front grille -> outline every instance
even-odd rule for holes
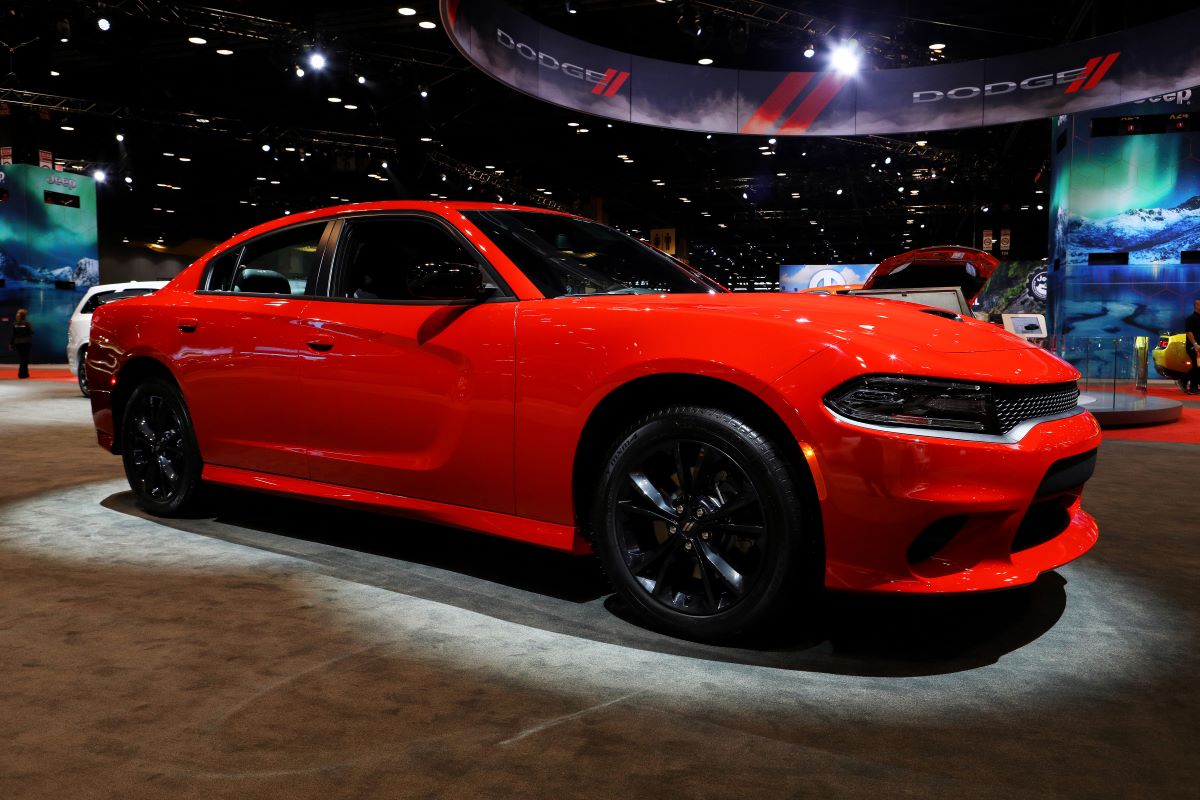
[[[1075,382],[1066,383],[1019,386],[995,386],[995,407],[998,427],[1001,433],[1006,433],[1025,421],[1070,411],[1078,404],[1079,391]]]

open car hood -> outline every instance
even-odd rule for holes
[[[999,260],[982,250],[967,247],[947,246],[936,246],[911,250],[885,259],[870,274],[863,285],[863,289],[909,289],[943,287],[959,287],[968,303],[973,302],[999,264]]]

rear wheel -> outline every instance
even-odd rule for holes
[[[77,361],[77,378],[79,389],[84,397],[89,397],[90,393],[85,362],[87,347],[85,346],[79,350]]]
[[[616,445],[604,469],[594,529],[597,552],[619,595],[655,627],[693,639],[719,639],[751,628],[765,621],[811,572],[800,565],[803,551],[802,496],[790,464],[767,438],[736,417],[719,409],[680,407],[657,412],[636,423]]]
[[[173,383],[159,378],[152,378],[138,385],[131,394],[123,415],[121,435],[121,451],[127,479],[141,506],[155,515],[170,516],[180,513],[195,501],[200,488],[201,460],[190,418],[181,392]]]

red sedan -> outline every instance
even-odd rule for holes
[[[1095,420],[1077,405],[1076,370],[1052,355],[987,323],[903,302],[836,295],[732,294],[685,265],[602,224],[565,214],[490,204],[393,202],[330,208],[287,217],[236,236],[196,262],[156,294],[102,307],[96,312],[86,361],[100,445],[122,456],[130,485],[144,508],[166,516],[184,509],[205,481],[367,507],[600,557],[618,592],[650,625],[695,638],[720,638],[756,625],[809,588],[930,593],[997,589],[1024,584],[1086,552],[1097,539],[1097,526],[1079,504],[1101,438]]]

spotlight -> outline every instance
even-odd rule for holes
[[[71,29],[69,20],[65,18],[61,18],[56,23],[56,29],[61,42],[65,43],[69,41],[71,34]]]
[[[133,180],[131,176],[126,176],[123,181],[127,184],[132,184]]]
[[[233,55],[233,50],[226,48],[218,48],[215,52],[220,55],[225,56],[229,56]]]
[[[707,66],[713,64],[713,59],[706,57],[698,59],[698,64]]]
[[[425,89],[423,87],[420,91],[420,95],[423,99],[428,97],[428,91]]]
[[[736,21],[730,27],[728,37],[730,47],[733,52],[737,54],[743,54],[747,51],[749,43],[749,31],[748,24],[744,21]]]
[[[381,166],[384,170],[388,169],[388,164],[386,161],[382,161],[384,162],[381,162]]]
[[[403,16],[412,16],[416,14],[416,10],[410,7],[398,7],[398,13]]]
[[[703,21],[700,12],[689,3],[682,6],[680,14],[676,21],[677,25],[684,34],[693,37],[700,37],[703,32]]]
[[[884,162],[886,164],[890,164],[892,160],[890,156],[886,156],[888,157],[885,157]]]
[[[123,142],[125,139],[124,135],[120,133],[116,134],[115,138],[117,142]]]
[[[843,190],[842,188],[838,188],[835,194],[839,196],[843,194]]]
[[[940,52],[946,48],[946,44],[942,43],[933,43],[929,45],[929,50],[936,52]]]
[[[928,144],[927,140],[916,140],[915,144],[920,147],[924,147]]]
[[[362,75],[358,75],[356,79],[358,84],[362,85],[366,83],[366,78]]]
[[[316,70],[323,70],[327,65],[327,60],[325,56],[318,52],[314,52],[308,57],[308,62],[311,67]]]
[[[264,152],[269,152],[271,149],[271,145],[267,143],[265,143],[261,145],[261,150]]]
[[[435,23],[431,21],[422,21],[417,24],[421,29],[431,30],[437,27]]]
[[[59,71],[51,69],[49,73],[51,77],[58,77],[62,74]]]
[[[99,30],[106,32],[111,29],[111,23],[108,19],[104,17],[97,18],[97,26]]]
[[[812,45],[808,45],[803,52],[803,57],[811,59],[815,54],[815,49]]]
[[[197,36],[193,36],[188,38],[187,42],[197,45],[203,45],[207,44],[207,40],[205,38]]]
[[[328,102],[333,103],[341,103],[343,98],[333,96],[327,98]]]
[[[575,4],[572,0],[566,0],[565,5],[565,9],[567,13],[573,15],[578,13],[578,10]]]
[[[105,182],[107,178],[105,171],[101,169],[97,169],[93,171],[92,176],[95,181],[99,183]]]
[[[860,57],[856,43],[849,41],[834,48],[830,55],[829,62],[834,70],[844,75],[854,74],[860,67]]]
[[[297,77],[302,77],[305,75],[305,71],[302,66],[296,65],[294,71]]]

